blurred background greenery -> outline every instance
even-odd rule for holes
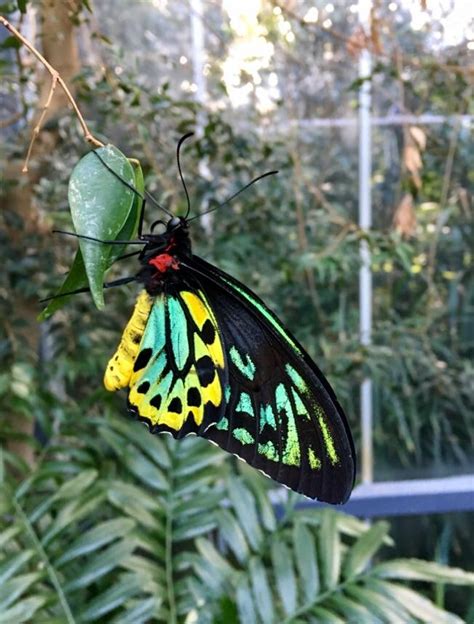
[[[199,130],[183,154],[183,167],[195,210],[224,198],[267,169],[280,169],[277,177],[261,183],[193,229],[195,251],[249,285],[291,327],[331,381],[346,410],[358,445],[359,386],[365,376],[373,378],[375,475],[377,481],[473,473],[474,397],[474,325],[472,117],[472,9],[465,2],[374,1],[369,35],[360,32],[356,4],[279,0],[79,1],[45,0],[2,4],[2,11],[67,80],[94,134],[142,162],[148,190],[178,215],[186,208],[175,165],[175,144],[184,131]],[[49,93],[50,75],[5,31],[1,33],[1,146],[0,419],[0,622],[412,622],[474,622],[474,604],[466,586],[473,578],[443,564],[468,569],[474,560],[468,513],[404,517],[384,521],[370,525],[333,511],[297,510],[296,495],[276,509],[269,504],[270,481],[202,441],[158,439],[124,417],[124,397],[110,396],[102,387],[103,370],[130,312],[137,289],[131,286],[106,293],[107,310],[98,313],[87,295],[81,295],[47,322],[38,325],[39,299],[55,291],[71,263],[77,243],[51,236],[52,227],[71,229],[66,185],[73,166],[87,150],[78,122],[57,88],[33,151],[28,174],[21,173],[32,130]],[[373,53],[373,116],[386,121],[372,126],[374,228],[367,234],[358,228],[357,62],[364,45]],[[374,333],[371,347],[361,347],[358,332],[359,243],[364,236],[370,245],[374,278]],[[439,124],[389,123],[399,114],[442,116]],[[110,277],[132,274],[134,261],[114,267]],[[199,26],[203,26],[204,45],[199,47]],[[157,217],[149,207],[148,223]]]

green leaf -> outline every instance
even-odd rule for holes
[[[271,624],[274,620],[274,607],[269,583],[266,571],[260,559],[256,557],[252,557],[249,563],[249,570],[255,604],[262,621],[265,624]]]
[[[139,593],[142,589],[140,579],[132,574],[127,574],[125,578],[94,598],[89,604],[86,610],[81,613],[81,621],[96,621],[111,611],[122,605],[133,596]]]
[[[43,536],[42,541],[43,547],[50,542],[65,529],[72,524],[94,512],[100,506],[104,499],[104,495],[102,493],[91,497],[87,500],[83,500],[77,499],[69,502],[62,506],[59,513]]]
[[[249,549],[240,525],[232,514],[227,510],[221,510],[215,514],[219,522],[220,532],[227,543],[229,547],[234,553],[238,560],[242,563],[249,557]]]
[[[0,624],[20,624],[24,622],[31,622],[33,617],[40,607],[42,607],[46,601],[46,596],[32,596],[23,600],[13,607],[1,613],[0,614]]]
[[[364,571],[374,553],[377,551],[384,541],[389,529],[389,524],[386,522],[377,522],[359,538],[349,551],[346,557],[343,569],[343,574],[344,578],[350,578]]]
[[[26,562],[30,560],[34,553],[32,550],[24,550],[24,551],[2,562],[0,566],[0,586],[4,583],[16,573]]]
[[[179,542],[195,538],[211,531],[215,528],[216,524],[214,514],[207,514],[207,516],[202,514],[197,517],[181,523],[174,531],[174,538],[176,542]]]
[[[17,2],[18,8],[21,13],[25,14],[27,9],[27,4],[28,0],[17,0]]]
[[[243,529],[250,544],[253,549],[257,550],[262,540],[263,536],[259,524],[254,498],[246,488],[241,479],[234,478],[231,485],[229,482],[228,489],[229,497],[237,515],[240,525]]]
[[[373,568],[372,573],[381,578],[387,578],[405,580],[417,580],[422,581],[446,583],[458,585],[474,585],[474,573],[465,571],[458,568],[451,568],[435,562],[431,562],[415,559],[396,559],[391,561],[382,563]]]
[[[2,584],[0,588],[0,614],[2,613],[36,581],[41,577],[41,573],[30,573],[28,574],[18,575]]]
[[[296,609],[296,579],[293,567],[291,552],[279,536],[272,544],[271,553],[273,566],[277,588],[286,614],[289,615]]]
[[[463,621],[457,616],[438,608],[429,600],[411,589],[393,583],[383,582],[383,590],[388,597],[395,602],[400,604],[416,618],[427,624],[431,624],[435,622],[438,624],[463,624]]]
[[[125,613],[120,615],[112,620],[111,624],[139,624],[153,621],[153,617],[157,610],[159,605],[158,598],[152,597],[141,601],[128,609]]]
[[[63,307],[70,300],[71,296],[66,296],[63,294],[87,287],[88,282],[81,250],[78,249],[72,265],[62,285],[55,294],[55,298],[50,301],[38,317],[38,321],[41,322],[47,319],[59,309]]]
[[[127,464],[130,471],[144,484],[150,487],[151,489],[161,491],[166,491],[169,489],[169,485],[163,472],[154,463],[147,459],[144,455],[137,453],[133,446],[129,445],[126,449],[123,449],[123,453],[127,458]]]
[[[128,541],[123,540],[109,547],[99,556],[93,559],[83,567],[80,574],[72,581],[67,584],[65,588],[67,592],[77,589],[86,587],[100,578],[126,559],[133,551],[135,547],[135,542],[129,539]]]
[[[22,44],[16,37],[12,36],[7,36],[0,44],[0,49],[8,49],[10,48],[17,49],[21,48]]]
[[[81,494],[85,489],[89,488],[96,479],[98,474],[96,470],[92,469],[90,470],[86,470],[80,473],[72,479],[66,481],[57,491],[54,496],[59,499],[63,498],[65,499],[74,498]]]
[[[12,526],[9,528],[5,530],[0,533],[0,548],[3,548],[4,544],[9,543],[17,534],[21,532],[21,530],[20,526],[16,525],[17,526]]]
[[[71,297],[64,294],[71,292],[87,287],[89,283],[82,254],[80,247],[77,252],[72,265],[61,287],[55,294],[55,298],[50,301],[47,306],[38,317],[39,322],[44,321],[70,301]],[[133,205],[121,230],[116,236],[117,240],[130,240],[134,239],[137,233],[141,210],[142,200],[139,195],[133,193]],[[107,270],[123,252],[127,245],[111,245],[109,251],[109,256],[107,260],[105,270]],[[134,164],[134,185],[137,191],[143,196],[144,190],[144,180],[142,171],[139,164]]]
[[[347,621],[342,619],[337,615],[334,612],[319,606],[314,607],[310,612],[316,616],[316,622],[319,624],[347,624]]]
[[[199,552],[206,562],[208,562],[211,566],[217,570],[220,576],[221,580],[227,577],[230,577],[233,571],[231,566],[208,539],[202,538],[198,538],[196,541],[196,545]]]
[[[339,593],[335,594],[333,592],[331,596],[325,603],[326,608],[330,609],[337,613],[342,613],[345,617],[346,622],[374,624],[382,624],[381,620],[372,616],[369,609],[365,606],[357,601],[349,598],[343,594]]]
[[[331,589],[336,586],[339,578],[341,559],[341,546],[338,535],[337,525],[335,512],[326,509],[321,513],[322,521],[318,536],[319,540],[319,546],[318,550],[320,559],[321,582],[324,588]]]
[[[112,173],[104,165],[94,153],[90,152],[83,157],[75,167],[70,177],[68,194],[73,222],[77,233],[104,240],[116,240],[125,224],[134,203],[135,194]],[[111,253],[111,246],[79,238],[80,246],[92,296],[96,305],[100,309],[104,308],[103,289],[103,281]],[[126,157],[114,146],[109,145],[96,151],[113,171],[132,187],[135,181],[133,169]]]
[[[115,431],[119,432],[123,437],[123,443],[132,442],[137,446],[136,452],[142,452],[150,458],[151,460],[162,468],[170,468],[170,459],[168,451],[161,437],[157,436],[151,436],[147,428],[137,426],[136,422],[132,420],[114,418],[111,424]],[[194,464],[190,462],[192,468]]]
[[[369,607],[370,611],[376,616],[380,617],[383,622],[387,621],[391,624],[406,624],[412,620],[408,613],[401,604],[396,604],[385,595],[379,591],[373,584],[371,588],[351,584],[346,589],[347,593],[355,600]]]
[[[78,537],[60,558],[54,563],[57,567],[78,557],[97,550],[107,544],[130,533],[135,526],[135,522],[131,519],[125,518],[119,518],[108,521],[99,524],[82,535]]]
[[[156,517],[154,514],[160,510],[159,503],[144,490],[136,486],[118,480],[110,483],[107,492],[108,499],[114,505],[123,513],[129,515],[139,523],[150,529],[156,526]]]
[[[404,269],[409,275],[411,272],[412,259],[410,255],[411,250],[410,247],[403,243],[395,244],[395,251],[397,255],[400,259]]]
[[[304,594],[307,601],[312,600],[319,592],[319,575],[317,565],[317,556],[315,542],[313,535],[303,523],[296,521],[293,530],[293,540],[296,564]]]
[[[255,497],[260,517],[264,528],[271,532],[275,530],[277,525],[274,508],[273,507],[267,490],[264,486],[260,473],[254,471],[246,478],[246,482],[253,492]]]
[[[252,598],[252,595],[247,581],[244,577],[239,583],[236,589],[236,600],[240,618],[239,617],[240,622],[245,622],[245,624],[257,624],[256,611]]]

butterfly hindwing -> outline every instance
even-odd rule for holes
[[[226,450],[239,456],[253,466],[260,469],[277,481],[310,497],[334,503],[344,502],[349,496],[354,480],[355,454],[347,422],[332,390],[322,374],[302,348],[275,316],[254,294],[237,281],[211,265],[194,256],[188,266],[197,276],[214,312],[227,356],[228,373],[225,388],[226,409],[221,419],[201,434]]]
[[[224,407],[225,357],[216,320],[204,294],[195,289],[173,289],[173,294],[161,293],[153,298],[144,291],[139,297],[133,314],[125,330],[117,352],[110,360],[105,377],[105,384],[108,389],[115,390],[125,386],[129,388],[128,402],[130,411],[147,423],[153,432],[167,431],[177,438],[192,432],[201,433],[213,422],[218,420]]]

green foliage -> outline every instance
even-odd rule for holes
[[[107,503],[106,486],[99,478],[96,469],[85,470],[75,475],[66,474],[59,463],[47,463],[15,490],[7,483],[2,483],[1,504],[0,621],[5,623],[38,621],[61,622],[84,622],[97,621],[98,616],[114,611],[127,617],[126,604],[133,599],[138,603],[143,592],[138,579],[126,571],[125,562],[137,546],[133,532],[135,522],[119,513],[111,519],[110,507]]]
[[[39,465],[16,487],[3,471],[0,505],[0,622],[112,622],[116,623],[165,622],[238,622],[273,623],[367,621],[461,623],[458,617],[443,610],[409,586],[414,581],[474,585],[474,575],[442,565],[411,559],[380,560],[380,547],[393,545],[388,535],[388,523],[368,524],[331,510],[294,509],[295,496],[290,497],[284,508],[271,506],[267,480],[245,467],[241,475],[234,461],[201,439],[175,441],[165,436],[151,436],[141,424],[110,415],[67,425],[44,452]]]

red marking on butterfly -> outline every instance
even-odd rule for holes
[[[179,263],[175,257],[167,253],[163,253],[151,259],[148,263],[156,268],[159,273],[166,273],[169,269],[176,270],[179,268]]]

